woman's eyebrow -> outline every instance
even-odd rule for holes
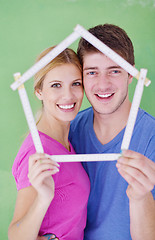
[[[48,83],[59,82],[60,83],[62,81],[55,79],[51,81]]]

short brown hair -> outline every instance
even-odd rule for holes
[[[111,24],[105,24],[103,25],[98,25],[94,27],[89,29],[88,31],[117,53],[132,65],[134,65],[135,62],[134,57],[134,50],[133,45],[130,39],[125,31],[119,27],[115,25]],[[99,50],[97,49],[87,41],[83,38],[81,38],[79,42],[77,53],[81,63],[83,66],[83,57],[88,53],[94,52],[98,52]]]

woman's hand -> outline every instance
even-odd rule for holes
[[[30,182],[37,192],[38,193],[38,197],[41,197],[41,199],[48,200],[52,200],[54,196],[54,192],[55,188],[54,181],[51,175],[52,175],[56,174],[59,170],[59,164],[49,158],[47,154],[37,153],[32,155],[31,155],[29,159],[29,171],[28,175],[29,179]]]
[[[38,237],[36,240],[59,240],[56,236],[55,234],[47,234],[49,235],[39,236]]]

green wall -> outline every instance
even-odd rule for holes
[[[16,195],[16,187],[11,172],[12,165],[20,145],[25,135],[28,130],[27,125],[19,99],[17,91],[13,92],[10,88],[10,84],[14,81],[13,77],[13,73],[18,72],[24,73],[34,62],[37,55],[44,49],[60,42],[72,32],[76,24],[81,24],[83,27],[88,28],[98,24],[110,23],[118,25],[124,28],[133,41],[135,49],[136,65],[137,69],[144,68],[148,68],[148,78],[152,79],[152,84],[145,89],[141,105],[146,111],[155,116],[154,98],[155,84],[154,80],[155,72],[155,49],[154,45],[155,37],[155,0],[59,0],[0,0],[0,75],[1,79],[0,96],[1,109],[0,126],[0,132],[1,136],[0,141],[1,152],[0,165],[0,239],[7,240],[7,229],[12,217]],[[33,94],[33,81],[32,79],[25,83],[34,113],[39,106]],[[130,97],[132,98],[136,81],[135,79],[130,89],[131,92]],[[88,107],[88,103],[85,98],[82,108]],[[76,50],[78,41],[71,45]]]

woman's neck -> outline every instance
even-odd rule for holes
[[[45,116],[43,114],[40,120],[37,125],[37,127],[39,131],[44,133],[57,141],[63,145],[66,149],[70,151],[70,145],[68,139],[69,132],[70,126],[70,122],[66,122],[60,121],[56,119],[52,119],[50,116],[50,120]]]

